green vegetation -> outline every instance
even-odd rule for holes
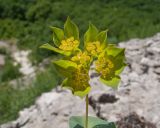
[[[0,48],[0,54],[7,55],[7,50],[5,48],[1,47]]]
[[[138,37],[142,38],[144,37],[151,36],[159,31],[160,31],[160,14],[159,16],[160,9],[159,7],[160,1],[156,0],[127,0],[95,0],[94,2],[91,0],[80,0],[78,1],[72,0],[14,0],[0,0],[0,36],[1,39],[8,39],[13,37],[18,39],[18,43],[19,47],[24,48],[28,48],[33,50],[32,59],[38,62],[42,60],[42,58],[46,57],[51,54],[45,51],[38,49],[39,46],[44,43],[51,42],[51,36],[49,36],[51,32],[48,28],[50,26],[54,26],[61,27],[66,19],[67,16],[69,16],[81,27],[80,32],[84,32],[87,28],[88,24],[86,21],[90,21],[101,29],[107,28],[110,30],[108,34],[109,39],[114,43],[132,38]]]
[[[18,116],[18,112],[23,109],[23,108],[28,107],[32,104],[33,104],[37,96],[41,95],[42,92],[50,91],[51,89],[57,85],[57,79],[59,79],[57,75],[56,77],[54,74],[55,70],[53,66],[49,66],[51,67],[44,72],[38,74],[36,79],[35,82],[26,89],[22,90],[16,89],[13,88],[9,85],[4,84],[3,86],[1,83],[0,88],[0,124],[4,123],[11,120],[16,119]]]
[[[13,65],[13,61],[11,57],[8,55],[7,55],[5,60],[6,60],[4,67],[1,69],[0,76],[0,82],[7,82],[7,81],[15,79],[21,76],[23,75],[19,72],[19,69],[20,65],[16,65],[16,66]]]

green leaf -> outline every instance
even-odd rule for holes
[[[71,61],[67,60],[56,60],[58,61],[53,61],[54,64],[62,68],[67,69],[70,67],[72,67],[77,68],[77,64]]]
[[[53,38],[54,44],[58,47],[61,43],[61,42],[64,38],[64,33],[62,29],[55,27],[51,27],[53,31]]]
[[[100,41],[100,42],[102,46],[102,47],[106,47],[107,45],[107,31],[109,30],[107,30],[100,32],[97,36],[97,40]]]
[[[105,52],[100,54],[98,60],[102,58],[105,60],[110,60],[113,65],[113,67],[111,68],[109,68],[109,72],[108,74],[104,74],[100,77],[100,81],[107,85],[108,86],[112,87],[113,88],[117,88],[120,81],[120,77],[118,76],[123,70],[126,65],[124,62],[125,58],[124,51],[124,49],[115,47],[116,46],[110,46],[106,48],[105,51]],[[104,69],[110,67],[108,66],[109,67],[104,67]],[[102,69],[99,70],[102,70],[103,70],[103,66]],[[102,71],[98,71],[100,72]]]
[[[119,48],[114,45],[107,45],[109,46],[105,49],[107,53],[107,55],[112,55],[110,56],[116,57],[116,56],[121,54],[121,56],[124,56],[125,49],[123,48]]]
[[[64,76],[69,77],[71,77],[74,72],[76,71],[77,65],[77,64],[71,61],[67,60],[56,60],[58,61],[53,61],[53,63],[58,71]]]
[[[115,71],[115,74],[118,75],[123,71],[126,66],[126,64],[124,63],[122,64],[121,64],[119,69]]]
[[[106,53],[112,56],[114,56],[113,60],[114,66],[115,74],[118,75],[122,72],[126,65],[124,62],[125,62],[125,49],[121,48],[116,48],[114,45],[113,47],[108,49],[107,51],[109,51]]]
[[[56,48],[51,45],[47,43],[40,46],[40,48],[42,48],[47,49],[53,51],[57,53],[59,53],[66,56],[70,56],[71,54],[71,52],[66,52],[57,48]]]
[[[72,21],[71,21],[69,17],[68,17],[64,25],[64,32],[66,37],[68,38],[73,36],[75,38],[73,39],[79,40],[79,31],[77,25]]]
[[[56,66],[61,68],[65,70],[72,68],[77,69],[77,64],[71,61],[67,60],[56,60],[58,61],[53,61],[53,64],[56,65]]]
[[[120,81],[120,77],[118,76],[114,76],[113,78],[109,79],[104,79],[100,77],[100,81],[108,86],[109,86],[116,89],[117,88]]]
[[[89,83],[86,87],[86,89],[82,91],[77,91],[73,92],[73,94],[82,98],[88,94],[90,92],[91,88],[89,85]]]
[[[91,88],[89,84],[83,85],[79,84],[77,87],[77,81],[73,81],[75,80],[71,78],[67,78],[63,81],[62,86],[71,90],[73,94],[82,98],[88,94]],[[68,77],[70,77],[69,74]]]
[[[116,125],[112,122],[108,122],[103,120],[96,117],[91,117],[90,115],[88,118],[88,128],[116,128]],[[85,117],[79,116],[72,116],[69,121],[69,128],[84,128],[85,122]]]
[[[68,78],[67,78],[65,79],[64,79],[62,83],[62,87],[69,89],[72,91],[73,91],[73,88],[69,85],[68,84]],[[69,75],[68,77],[70,77]]]
[[[89,27],[84,36],[84,42],[86,46],[86,43],[96,41],[97,36],[98,34],[98,30],[94,25],[90,23],[89,26]]]

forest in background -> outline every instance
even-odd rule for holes
[[[117,43],[117,42],[139,37],[140,38],[151,36],[159,31],[160,31],[160,14],[159,16],[160,8],[160,0],[112,0],[76,0],[0,0],[0,40],[16,39],[19,47],[25,49],[32,49],[32,54],[31,58],[35,63],[39,62],[45,57],[51,55],[47,52],[39,49],[39,46],[44,43],[48,42],[52,43],[51,31],[49,26],[56,26],[62,28],[65,21],[68,15],[75,21],[80,28],[80,34],[84,33],[88,27],[89,21],[96,25],[100,29],[109,29],[108,36],[110,42]]]

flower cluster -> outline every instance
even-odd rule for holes
[[[60,49],[66,51],[72,51],[78,47],[79,45],[79,41],[78,40],[74,40],[74,37],[71,37],[65,40],[62,40],[60,45],[59,48]]]
[[[89,63],[91,59],[91,58],[86,52],[82,52],[80,51],[79,53],[71,58],[71,62],[72,61],[80,65],[84,65]]]
[[[53,62],[58,71],[65,77],[64,81],[62,82],[62,86],[68,88],[72,91],[74,95],[79,95],[77,96],[83,97],[89,93],[91,87],[89,84],[90,76],[89,78],[89,73],[90,67],[93,62],[95,62],[95,69],[99,75],[100,80],[108,86],[112,87],[113,88],[117,88],[120,78],[119,74],[122,72],[125,66],[125,62],[124,49],[120,48],[117,48],[116,46],[108,44],[107,39],[107,31],[103,31],[99,32],[99,30],[92,24],[90,24],[88,29],[84,35],[84,41],[83,39],[84,44],[83,49],[82,51],[79,47],[80,43],[79,35],[79,31],[77,25],[72,21],[68,18],[64,26],[64,30],[60,29],[61,28],[52,27],[53,33],[53,39],[55,47],[49,44],[45,44],[40,47],[43,48],[51,50],[60,54],[64,55],[64,58]]]
[[[98,59],[95,63],[96,64],[96,68],[97,72],[99,72],[102,76],[103,78],[107,78],[109,75],[109,73],[110,75],[113,70],[114,66],[114,65],[112,61],[108,58],[106,58],[103,56],[99,58]]]
[[[103,50],[101,46],[99,41],[94,41],[96,42],[91,42],[87,43],[86,49],[90,56],[91,55],[96,56],[97,55],[101,53],[102,53]]]
[[[71,86],[74,86],[73,89],[79,90],[83,90],[81,91],[85,90],[86,86],[87,84],[88,86],[88,82],[90,78],[89,78],[88,74],[88,70],[81,66],[82,67],[77,68],[76,72],[74,73],[72,77],[73,83],[72,82],[73,85]],[[82,86],[79,86],[80,85]]]

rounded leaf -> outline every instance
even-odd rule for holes
[[[88,119],[88,128],[116,128],[116,126],[113,122],[109,122],[96,117],[93,117],[89,116]],[[81,116],[72,116],[69,121],[69,128],[84,128],[85,122],[85,117]]]

